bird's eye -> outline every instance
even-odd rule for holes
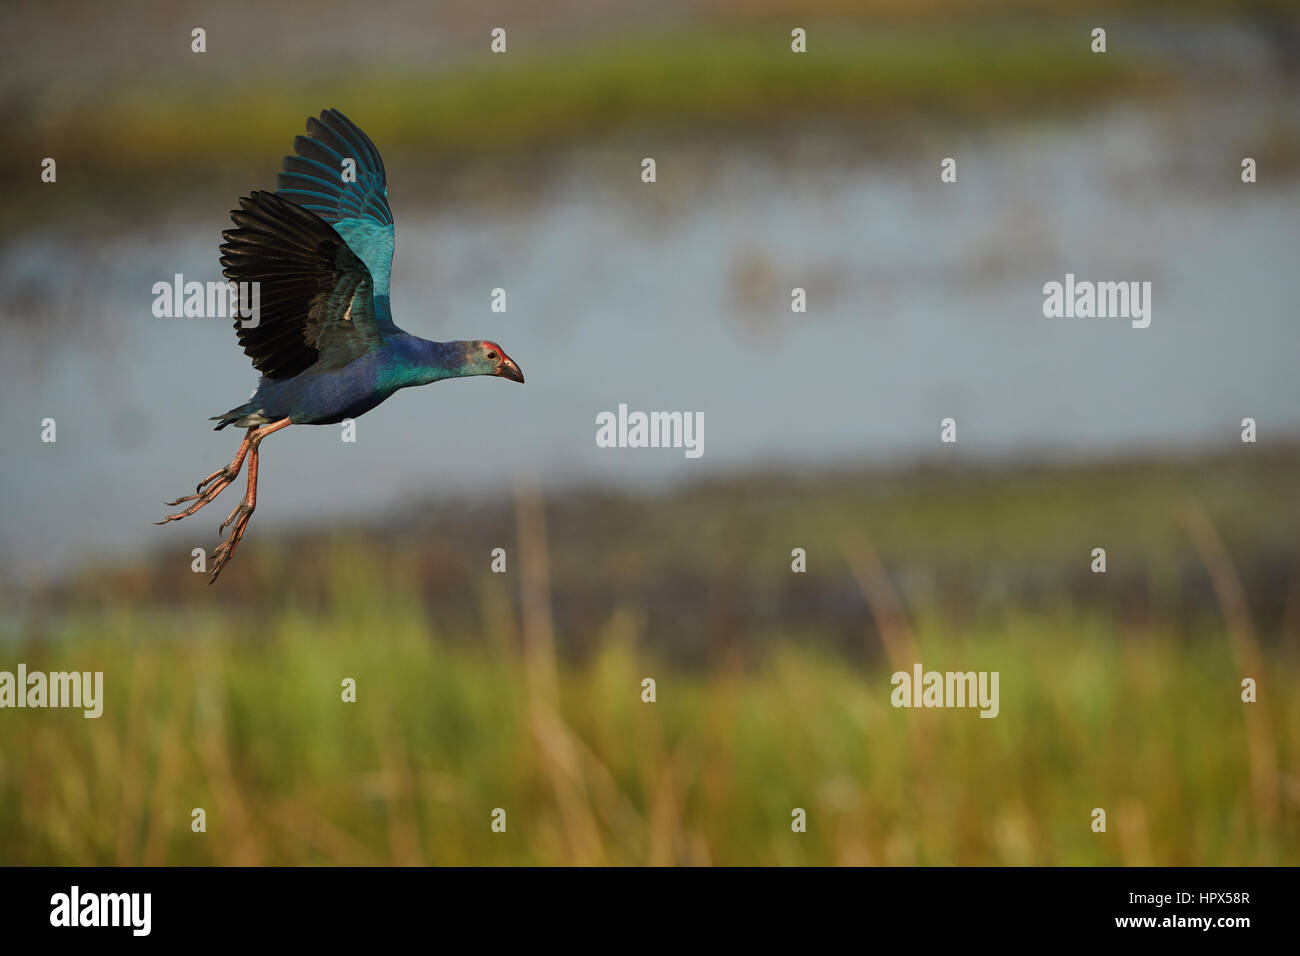
[[[486,357],[491,360],[497,359],[497,352],[489,350]]]

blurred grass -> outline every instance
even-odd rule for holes
[[[588,587],[604,587],[611,507],[586,499],[545,509],[530,495],[517,502],[508,575],[492,575],[468,533],[403,520],[422,549],[390,534],[250,550],[231,590],[203,589],[199,575],[152,598],[128,587],[62,595],[55,613],[36,613],[4,650],[5,668],[104,670],[107,702],[98,721],[71,711],[6,710],[0,745],[0,863],[335,864],[1295,864],[1300,855],[1300,661],[1295,640],[1294,496],[1273,481],[1295,453],[1233,455],[1226,459],[874,479],[691,489],[641,508],[664,532],[649,538],[623,526],[621,547],[698,560],[683,572],[711,581],[693,617],[690,591],[669,596],[666,618],[647,613],[648,594],[615,589],[615,604],[552,614],[583,597],[567,564],[585,552]],[[1152,541],[1174,566],[1198,561],[1206,606],[1188,615],[1159,599],[1137,614],[1108,579],[1085,573],[1082,592],[1055,575],[1067,562],[1087,568],[1086,544],[1127,524],[1129,542]],[[938,593],[900,591],[908,515],[926,503],[961,524],[911,525],[912,556],[958,555],[999,530],[1026,551],[986,547],[969,588],[983,595],[1012,562],[1043,557],[1048,584],[1035,602],[1010,594],[955,609]],[[791,530],[821,509],[842,515],[824,545],[811,547],[809,576],[788,573],[788,546],[776,550],[785,589],[803,590],[797,620],[778,614],[764,596],[777,580],[718,598],[733,553],[750,554],[755,541],[727,543],[717,529],[743,527],[752,513]],[[889,705],[891,671],[918,661],[932,670],[998,670],[1000,716],[981,720],[975,710],[896,710]],[[1278,535],[1289,539],[1290,584],[1264,581],[1266,596],[1291,608],[1261,625],[1260,580],[1242,576]],[[467,580],[426,556],[442,535],[476,556]],[[858,592],[848,611],[816,589],[812,569]],[[1089,508],[1110,499],[1116,524],[1092,528]],[[837,653],[835,635],[847,622],[860,653]],[[989,496],[1024,502],[1017,528],[1009,511],[989,506]],[[1259,703],[1240,702],[1241,677],[1258,679]],[[191,808],[206,809],[207,833],[189,831]],[[808,833],[790,832],[793,808],[808,811]],[[1092,808],[1107,810],[1108,832],[1091,832]],[[656,678],[657,702],[641,702],[642,678]],[[340,701],[343,678],[357,680],[357,703]],[[507,833],[491,832],[491,812],[506,809]],[[1108,541],[1116,565],[1141,559]],[[698,538],[671,530],[694,520]],[[867,521],[861,503],[879,496]]]
[[[436,68],[322,64],[313,71],[253,69],[233,77],[205,71],[201,56],[166,85],[135,80],[75,95],[68,90],[7,101],[2,119],[12,135],[0,157],[0,171],[26,184],[34,155],[58,160],[60,190],[20,190],[30,202],[74,208],[85,201],[112,204],[120,195],[139,198],[141,189],[194,188],[194,183],[248,179],[267,184],[305,116],[336,105],[363,125],[388,158],[413,157],[433,165],[524,154],[572,144],[599,142],[629,130],[711,131],[718,135],[830,117],[869,130],[883,122],[925,116],[994,118],[1034,108],[1086,107],[1116,93],[1158,88],[1169,80],[1158,64],[1119,52],[1100,58],[1092,55],[1076,29],[1012,27],[968,30],[892,28],[865,30],[860,23],[828,24],[816,31],[811,54],[792,55],[788,28],[704,25],[666,33],[603,37],[600,43],[518,50],[499,57],[486,52]]]
[[[1159,70],[1123,53],[1097,58],[1078,37],[1057,30],[865,31],[858,27],[817,36],[814,54],[792,55],[788,32],[724,31],[707,28],[663,35],[612,37],[597,45],[479,57],[422,73],[374,68],[340,75],[336,69],[313,76],[251,75],[207,98],[200,71],[173,86],[122,86],[58,113],[49,110],[37,118],[39,136],[51,151],[101,167],[167,171],[211,161],[214,138],[225,147],[256,156],[285,150],[285,120],[333,104],[362,118],[384,148],[473,154],[603,135],[629,126],[660,123],[686,127],[865,111],[905,114],[920,108],[946,113],[990,112],[1052,102],[1061,95],[1087,98],[1159,76]]]
[[[1222,632],[1210,631],[1189,644],[1162,627],[1138,632],[1088,614],[1015,615],[998,626],[960,629],[922,621],[916,634],[926,668],[1000,670],[1001,716],[981,720],[974,711],[893,710],[886,666],[856,669],[791,642],[754,668],[690,674],[660,664],[624,620],[612,619],[598,652],[586,664],[562,670],[552,711],[501,634],[480,634],[474,647],[440,640],[412,594],[374,589],[362,595],[342,579],[328,614],[284,610],[245,630],[214,614],[189,620],[190,641],[177,642],[172,628],[132,611],[68,622],[60,641],[24,649],[29,669],[103,669],[108,703],[97,721],[69,711],[8,711],[0,744],[0,863],[160,864],[475,863],[1273,864],[1300,860],[1297,662],[1269,655],[1256,705],[1278,732],[1286,811],[1270,820],[1252,801],[1239,682]],[[1108,833],[1091,833],[1090,812],[1097,805],[1109,811]],[[206,808],[208,832],[190,833],[191,808]],[[343,677],[357,679],[358,703],[339,701]],[[808,810],[808,833],[790,832],[793,807]],[[641,703],[640,681],[656,677],[658,702]],[[490,832],[490,813],[507,810],[507,833]]]
[[[787,117],[877,111],[904,114],[919,108],[944,112],[993,111],[1049,101],[1063,93],[1103,93],[1155,74],[1130,57],[1118,56],[1103,69],[1075,38],[1023,31],[962,36],[949,32],[837,32],[818,39],[816,55],[792,55],[787,34],[698,30],[679,34],[614,38],[598,46],[477,59],[450,71],[419,76],[366,74],[328,81],[328,92],[360,101],[379,128],[391,130],[397,145],[467,154],[585,138],[650,123],[689,127],[769,122]],[[321,93],[320,82],[300,83],[268,99],[264,85],[253,83],[220,106],[237,129],[249,122],[252,148],[282,148],[284,112]],[[160,118],[135,104],[135,129],[155,128]],[[179,151],[191,137],[177,136],[168,144]],[[138,162],[157,162],[155,156],[135,156]]]
[[[573,657],[596,645],[606,621],[620,613],[635,616],[669,662],[701,665],[734,634],[754,651],[794,635],[820,649],[862,655],[863,600],[845,559],[845,546],[866,538],[879,553],[906,605],[936,609],[956,621],[1030,608],[1087,607],[1091,612],[1183,624],[1217,610],[1209,578],[1177,517],[1186,500],[1199,502],[1223,539],[1261,629],[1282,630],[1300,644],[1300,501],[1294,492],[1300,445],[1242,446],[1215,454],[1095,463],[992,467],[940,461],[893,471],[860,467],[803,475],[742,475],[703,482],[657,496],[572,491],[548,501],[550,566],[559,653]],[[416,590],[426,611],[451,633],[471,635],[497,624],[481,616],[480,606],[517,613],[507,579],[482,573],[492,549],[515,540],[515,516],[509,502],[448,498],[410,504],[386,526],[333,526],[277,536],[256,525],[219,588],[206,588],[191,570],[190,547],[216,544],[207,527],[178,538],[159,535],[159,553],[138,562],[90,563],[80,575],[6,596],[18,607],[16,634],[36,634],[70,607],[113,608],[126,603],[185,613],[204,611],[257,615],[291,604],[315,612],[329,605],[333,553],[359,550],[378,579]],[[1109,572],[1101,579],[1089,569],[1093,547],[1107,548]],[[808,552],[807,574],[790,574],[790,553],[797,546]]]

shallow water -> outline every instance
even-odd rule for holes
[[[1226,101],[1112,109],[1074,122],[965,132],[913,161],[855,159],[855,143],[830,137],[770,151],[755,143],[660,152],[658,184],[639,183],[639,160],[578,153],[543,197],[513,207],[406,209],[393,182],[398,234],[392,303],[399,326],[432,338],[496,338],[525,370],[527,385],[475,379],[404,391],[358,421],[356,443],[342,443],[339,426],[289,428],[264,445],[257,530],[389,509],[433,492],[507,493],[519,474],[559,489],[578,483],[649,488],[761,465],[795,471],[846,462],[893,463],[926,457],[1091,456],[1237,443],[1242,417],[1257,418],[1261,443],[1300,432],[1294,275],[1300,256],[1300,183],[1261,169],[1261,183],[1246,187],[1237,178],[1242,143],[1257,143],[1286,107]],[[216,222],[175,224],[161,235],[124,235],[110,247],[54,232],[0,253],[3,457],[0,568],[54,570],[90,555],[125,554],[143,547],[210,548],[233,499],[177,526],[151,527],[162,505],[231,457],[238,434],[212,432],[206,418],[242,402],[255,380],[225,321],[153,318],[151,284],[176,274],[216,280]],[[1045,319],[1042,286],[1070,272],[1082,279],[1151,281],[1154,318],[1146,330],[1119,319]],[[633,409],[704,412],[704,456],[691,461],[678,449],[598,449],[595,416],[622,403]],[[938,158],[958,155],[958,184],[939,185]],[[958,445],[939,444],[940,419],[957,419]],[[791,287],[808,289],[808,314],[790,313]],[[489,311],[490,290],[507,289],[508,313]],[[57,419],[57,443],[40,442],[41,419]]]

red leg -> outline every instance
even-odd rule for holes
[[[224,568],[232,559],[256,506],[257,482],[260,443],[266,436],[292,423],[288,417],[249,432],[245,440],[250,452],[246,494],[225,519],[219,528],[219,533],[223,533],[229,525],[232,529],[213,554],[213,563],[209,584],[214,583]]]
[[[181,512],[167,516],[154,524],[163,524],[190,516],[212,501],[238,477],[249,449],[252,437],[256,429],[250,428],[244,438],[236,455],[231,462],[201,481],[196,488],[196,493],[166,503],[168,507],[174,507],[188,501],[196,502]],[[211,487],[204,490],[211,483]]]

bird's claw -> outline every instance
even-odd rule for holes
[[[200,483],[199,489],[220,478],[205,491],[198,491],[194,494],[181,497],[173,501],[165,502],[166,507],[176,507],[191,501],[196,502],[180,513],[168,515],[154,523],[159,525],[178,520],[193,514],[212,501],[233,482],[235,475],[228,475],[229,469],[225,468],[215,473]]]
[[[237,516],[243,515],[245,524],[253,511],[253,506],[246,498],[241,500],[229,514],[219,527],[218,534],[223,534],[227,526],[236,520]]]
[[[222,486],[223,488],[234,480],[238,473],[232,470],[230,465],[226,465],[197,484],[195,494],[180,500],[189,500],[202,494],[205,486],[218,479],[222,479]]]
[[[232,558],[253,513],[255,505],[246,496],[232,511],[222,523],[219,529],[219,534],[224,533],[227,526],[233,525],[230,532],[213,553],[213,563],[208,584],[210,585],[215,582],[224,568]]]

